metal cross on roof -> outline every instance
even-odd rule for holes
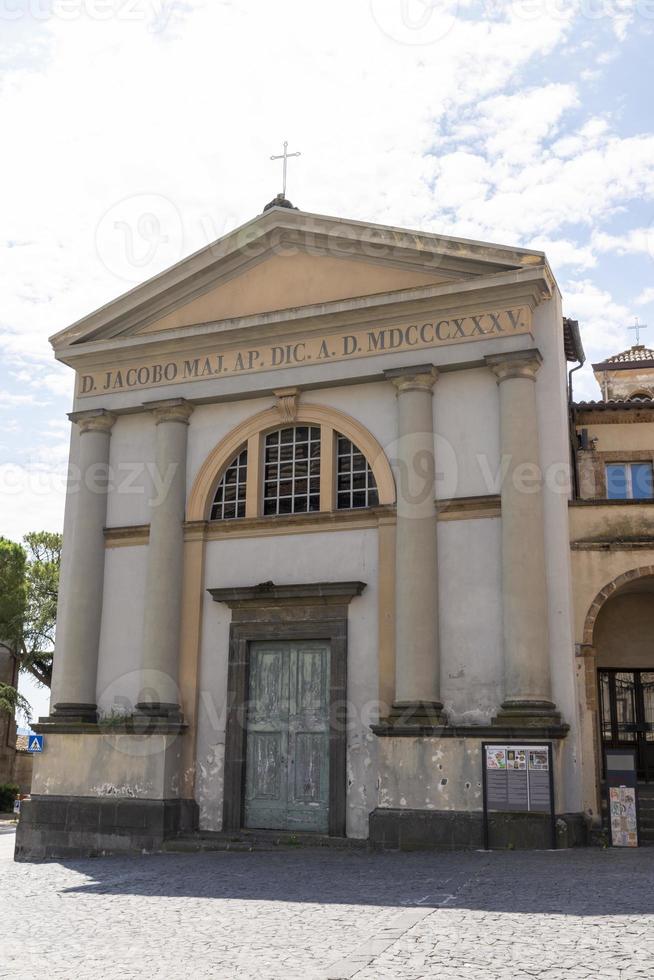
[[[637,317],[635,317],[635,324],[628,327],[629,330],[636,330],[636,346],[638,346],[640,342],[640,331],[643,329],[647,329],[647,324],[640,324]]]
[[[288,141],[284,141],[283,146],[283,153],[280,155],[273,155],[269,158],[272,160],[283,160],[283,186],[282,195],[285,199],[286,195],[287,171],[287,160],[291,157],[297,157],[302,154],[299,152],[288,153],[287,149],[288,145]]]

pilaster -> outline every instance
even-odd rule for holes
[[[185,517],[187,431],[193,407],[183,398],[147,403],[144,407],[152,412],[156,427],[155,463],[159,474],[159,485],[164,488],[160,498],[154,501],[151,509],[145,596],[141,693],[137,709],[153,717],[169,718],[180,717],[181,712],[178,680],[182,601],[183,525]]]
[[[68,493],[75,495],[68,588],[67,623],[64,648],[57,647],[54,659],[56,686],[59,698],[52,711],[52,721],[94,721],[96,717],[96,682],[103,593],[105,548],[103,531],[106,520],[106,501],[109,482],[109,442],[115,416],[103,409],[70,413],[69,417],[78,427],[80,433],[78,467],[74,482],[69,483]]]
[[[385,376],[396,387],[398,411],[398,438],[393,466],[396,472],[397,514],[395,560],[395,643],[396,655],[395,698],[389,720],[390,724],[415,725],[440,725],[444,723],[440,693],[440,664],[438,640],[438,607],[434,440],[432,394],[438,373],[431,364],[387,371]]]
[[[496,376],[500,391],[501,454],[504,474],[501,488],[504,681],[504,699],[494,724],[527,728],[562,724],[551,697],[548,616],[548,594],[545,557],[543,489],[543,476],[540,465],[539,438],[536,398],[536,377],[543,360],[537,348],[486,357],[486,363]]]

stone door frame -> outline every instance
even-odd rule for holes
[[[215,601],[227,603],[232,611],[229,648],[223,802],[223,831],[238,832],[244,827],[244,816],[250,653],[250,644],[259,641],[275,641],[321,640],[330,644],[329,739],[329,836],[342,837],[346,836],[347,671],[347,615],[350,601],[364,590],[366,584],[359,582],[330,582],[302,585],[276,586],[272,582],[249,588],[208,589]]]

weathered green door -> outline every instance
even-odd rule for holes
[[[329,797],[329,714],[330,658],[329,645],[319,641],[275,642],[251,643],[246,772],[245,820],[246,828],[284,829],[327,833]]]

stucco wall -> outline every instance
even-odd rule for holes
[[[648,422],[640,421],[636,423],[631,422],[611,423],[609,411],[607,414],[606,424],[592,423],[587,424],[579,422],[577,429],[587,428],[589,439],[597,439],[597,452],[628,452],[634,450],[651,450],[654,456],[654,422]]]
[[[147,546],[111,548],[105,551],[105,570],[102,621],[99,649],[97,687],[97,700],[99,711],[104,715],[113,713],[130,713],[137,701],[141,685],[142,646],[144,613],[143,609],[147,561]]]
[[[150,799],[157,800],[177,798],[180,790],[179,765],[181,737],[173,735],[83,734],[60,734],[48,733],[43,752],[35,755],[32,782],[32,795],[107,798]]]
[[[155,423],[150,413],[139,413],[134,415],[119,416],[112,429],[110,443],[110,478],[107,499],[107,513],[106,526],[111,527],[149,523],[151,502],[155,499],[159,486],[154,465],[155,435]]]
[[[441,695],[450,721],[462,724],[488,723],[497,710],[502,699],[503,677],[502,639],[501,556],[501,527],[499,519],[442,522],[438,527],[439,569],[438,597],[439,601],[441,657]]]

